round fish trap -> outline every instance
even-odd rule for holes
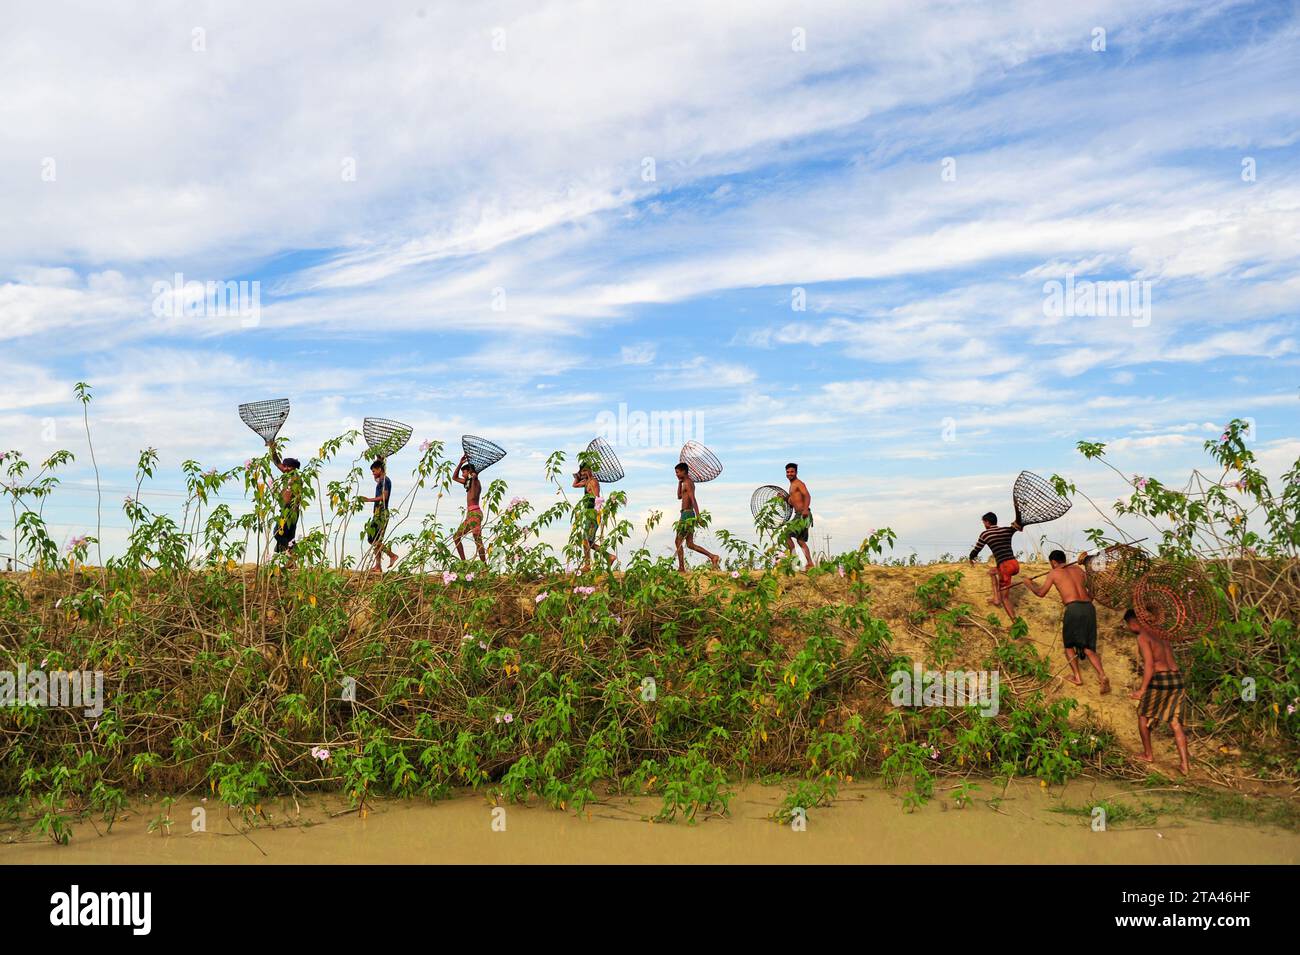
[[[290,412],[290,404],[288,399],[273,399],[246,403],[239,405],[239,414],[242,421],[251,429],[266,441],[272,441],[279,433]]]
[[[1057,493],[1051,482],[1031,472],[1022,471],[1015,481],[1013,488],[1013,502],[1015,507],[1016,521],[1021,527],[1057,520],[1071,509],[1071,502]]]
[[[723,473],[723,465],[713,452],[701,443],[691,439],[682,447],[679,461],[687,465],[689,477],[697,483],[704,483],[714,480]]]
[[[1133,591],[1138,581],[1150,566],[1150,557],[1139,548],[1126,544],[1115,544],[1089,556],[1084,563],[1088,589],[1096,603],[1115,610],[1127,609],[1133,602]]]
[[[462,445],[463,451],[476,472],[480,473],[505,457],[507,452],[497,444],[481,437],[465,434],[462,438]]]
[[[623,467],[612,447],[605,439],[598,437],[591,441],[583,455],[592,465],[593,474],[599,482],[603,484],[614,483],[625,478],[625,473]],[[594,454],[596,460],[591,460]]]
[[[1212,583],[1198,565],[1190,562],[1159,561],[1153,564],[1139,580],[1133,591],[1133,607],[1141,623],[1154,634],[1172,642],[1191,641],[1207,635],[1218,621],[1218,600]]]
[[[411,438],[413,431],[410,426],[394,420],[368,417],[363,420],[363,435],[367,445],[366,456],[382,459],[386,459],[401,450]]]
[[[775,526],[781,526],[788,522],[793,514],[793,507],[788,503],[787,493],[784,489],[773,485],[765,485],[756,489],[751,496],[751,511],[756,523],[761,523],[760,516],[771,520]]]

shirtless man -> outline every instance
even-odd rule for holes
[[[1170,723],[1179,754],[1181,770],[1185,776],[1190,772],[1190,757],[1185,733],[1182,725],[1186,707],[1186,694],[1183,676],[1174,659],[1170,644],[1143,625],[1132,608],[1125,612],[1124,620],[1130,631],[1137,636],[1143,663],[1143,677],[1140,686],[1130,695],[1131,699],[1140,701],[1137,710],[1139,731],[1144,750],[1139,758],[1147,762],[1154,762],[1150,733],[1150,721],[1154,719]]]
[[[1045,597],[1054,586],[1064,603],[1063,640],[1065,652],[1072,674],[1069,681],[1076,685],[1082,685],[1079,663],[1079,658],[1085,655],[1099,675],[1101,695],[1109,693],[1111,688],[1096,649],[1097,639],[1097,624],[1095,608],[1087,588],[1083,569],[1077,564],[1067,565],[1065,553],[1057,548],[1048,555],[1052,569],[1040,587],[1030,578],[1023,582],[1039,598]]]
[[[597,501],[600,496],[600,483],[590,468],[584,465],[575,473],[572,486],[584,488],[584,496],[575,513],[575,520],[581,522],[583,529],[583,572],[590,570],[590,553],[596,543],[599,520]]]
[[[467,533],[473,535],[478,559],[486,564],[487,562],[482,536],[483,515],[480,503],[481,485],[476,468],[469,461],[468,455],[463,455],[451,479],[465,486],[467,498],[467,514],[454,537],[454,542],[461,561],[467,560],[462,542]]]
[[[786,476],[790,483],[786,497],[794,512],[794,516],[788,526],[786,549],[788,554],[793,554],[794,544],[798,540],[806,561],[806,569],[811,567],[813,562],[808,544],[810,528],[814,525],[811,513],[811,495],[806,485],[798,476],[798,464],[789,462],[786,466]]]
[[[675,546],[680,571],[685,573],[686,567],[683,544],[690,549],[707,557],[716,571],[720,565],[720,557],[704,548],[695,544],[694,535],[699,509],[695,493],[695,484],[689,473],[688,464],[680,463],[674,468],[678,481],[677,497],[680,501],[681,515],[676,527],[677,532]]]

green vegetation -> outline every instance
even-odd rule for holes
[[[278,492],[265,457],[222,474],[185,462],[189,499],[180,521],[151,511],[134,495],[123,504],[132,528],[126,551],[96,567],[83,567],[92,538],[78,539],[64,558],[47,534],[40,511],[70,453],[55,454],[34,473],[15,451],[2,458],[17,534],[12,546],[33,566],[30,573],[0,577],[0,666],[105,672],[105,711],[94,721],[77,710],[24,706],[0,708],[0,790],[5,818],[25,821],[56,843],[67,842],[69,816],[98,816],[110,825],[133,793],[203,793],[249,814],[270,795],[311,790],[343,792],[358,805],[375,796],[442,798],[461,786],[576,812],[610,793],[655,794],[661,819],[690,821],[725,811],[737,781],[775,776],[789,780],[790,796],[780,815],[829,803],[843,783],[869,773],[902,787],[907,809],[929,799],[940,776],[1036,777],[1049,784],[1120,765],[1109,733],[1070,719],[1075,703],[1045,698],[1050,665],[1025,641],[1023,620],[1006,633],[989,630],[954,598],[960,574],[937,574],[916,588],[912,626],[926,635],[929,666],[945,666],[967,652],[975,627],[990,634],[994,648],[981,663],[1004,673],[999,713],[986,718],[977,707],[897,707],[890,705],[890,674],[913,666],[874,607],[863,572],[895,538],[887,528],[799,579],[769,532],[755,544],[719,531],[733,574],[677,574],[670,559],[636,547],[615,574],[598,559],[592,573],[565,573],[581,561],[581,528],[576,524],[559,553],[539,539],[541,531],[574,515],[565,498],[538,512],[494,480],[482,496],[490,527],[489,567],[456,561],[436,512],[418,528],[402,529],[414,494],[449,493],[450,466],[437,442],[425,443],[393,525],[403,562],[385,575],[355,572],[342,546],[354,530],[361,462],[355,460],[346,480],[321,484],[323,467],[355,437],[343,435],[302,466],[305,506],[319,508],[321,525],[298,542],[292,567],[282,555],[253,568],[239,562],[261,551],[279,512]],[[1261,700],[1299,695],[1300,657],[1291,625],[1236,596],[1243,611],[1203,653],[1231,654],[1253,646],[1245,666],[1260,676]],[[1216,712],[1214,719],[1272,733],[1263,758],[1278,776],[1297,772],[1296,719],[1274,710],[1269,718]],[[599,513],[601,545],[607,550],[633,538],[622,493],[611,493]],[[247,490],[253,509],[240,517],[212,499],[217,489],[233,483]],[[1207,658],[1194,672],[1199,702],[1210,706],[1220,684]],[[156,453],[141,454],[137,488],[154,473]],[[546,463],[547,478],[559,484],[565,457],[557,452]],[[153,828],[165,833],[172,823],[165,807]],[[976,786],[962,782],[961,806]]]

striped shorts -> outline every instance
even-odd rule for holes
[[[1182,673],[1178,671],[1162,671],[1154,674],[1138,705],[1138,715],[1146,718],[1168,723],[1185,721],[1186,701],[1185,685]]]

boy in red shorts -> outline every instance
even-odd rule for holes
[[[1014,520],[1009,526],[998,526],[996,513],[988,512],[982,518],[985,529],[979,536],[969,556],[969,560],[972,564],[984,547],[989,547],[996,561],[996,567],[989,570],[992,589],[991,605],[1003,607],[1012,623],[1015,618],[1009,597],[1012,580],[1020,571],[1011,543],[1013,535],[1022,529]]]

